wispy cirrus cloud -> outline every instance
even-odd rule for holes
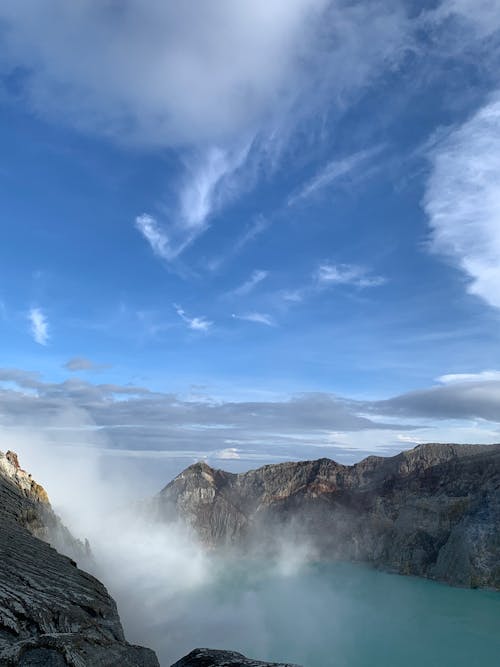
[[[47,345],[49,338],[49,325],[48,320],[42,309],[35,307],[30,309],[28,315],[28,319],[30,323],[30,332],[35,342],[43,346]]]
[[[343,264],[321,263],[315,275],[318,284],[322,286],[337,285],[350,285],[359,288],[368,288],[380,286],[387,282],[386,278],[377,275],[373,275],[365,268],[361,266],[349,264]]]
[[[243,185],[235,181],[235,175],[244,162],[250,149],[250,144],[246,144],[242,147],[232,150],[213,148],[208,149],[201,155],[186,160],[186,173],[180,188],[173,212],[166,218],[160,221],[148,213],[137,216],[135,222],[136,226],[148,242],[156,255],[167,261],[173,261],[202,234],[206,231],[210,223],[210,218],[222,205],[235,196]]]
[[[157,256],[166,260],[172,259],[175,255],[170,246],[169,240],[167,235],[161,227],[156,219],[150,215],[145,213],[136,217],[135,223],[136,227],[148,242],[154,252]]]
[[[245,228],[243,232],[231,245],[227,252],[212,259],[206,264],[210,271],[216,271],[226,262],[232,259],[236,256],[250,243],[264,232],[271,224],[269,219],[261,215],[259,215]]]
[[[276,323],[274,319],[271,315],[265,313],[255,312],[249,312],[251,313],[239,314],[232,314],[232,318],[234,319],[256,323],[261,324],[272,327],[276,326]]]
[[[500,308],[500,191],[498,186],[500,169],[500,91],[491,100],[460,127],[454,129],[430,151],[431,170],[423,203],[431,230],[431,250],[447,257],[469,277],[468,291],[496,308]]]
[[[384,146],[376,146],[372,148],[356,152],[348,156],[330,161],[298,190],[289,197],[287,202],[288,206],[292,206],[301,201],[309,198],[330,187],[342,179],[356,175],[359,177],[362,168],[366,174],[367,166],[371,159],[381,152]]]
[[[270,226],[270,222],[266,217],[259,215],[243,232],[241,235],[236,241],[233,249],[234,253],[240,252],[247,244],[251,242],[265,231]]]
[[[252,273],[249,278],[240,285],[226,294],[229,296],[239,297],[247,295],[251,292],[261,283],[269,276],[269,271],[256,269]]]
[[[185,322],[189,329],[196,331],[207,332],[213,326],[213,322],[202,316],[191,317],[187,315],[185,310],[180,306],[174,303],[174,308],[177,314],[183,322]]]
[[[201,158],[197,158],[189,167],[190,173],[181,190],[179,212],[179,223],[187,232],[196,233],[202,230],[212,212],[219,204],[231,195],[226,187],[227,181],[242,164],[245,161],[251,146],[248,142],[238,149],[232,151],[215,147],[210,148]]]
[[[320,294],[326,288],[337,286],[347,286],[354,287],[358,289],[365,289],[377,287],[384,285],[387,281],[385,277],[374,274],[366,267],[359,265],[343,263],[336,264],[331,262],[321,262],[312,275],[309,281],[301,286],[290,289],[281,290],[278,295],[282,303],[288,304],[289,306],[301,303]]]

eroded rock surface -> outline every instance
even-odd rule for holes
[[[196,649],[176,663],[171,667],[299,667],[288,663],[273,663],[257,661],[246,658],[242,654],[230,651],[223,651],[207,649]]]
[[[13,665],[26,667],[159,667],[153,651],[128,644],[125,640],[115,604],[103,585],[93,577],[79,569],[71,558],[61,555],[49,542],[60,544],[68,551],[83,559],[89,556],[88,547],[72,537],[51,509],[46,492],[20,467],[16,456],[12,452],[0,453],[0,666],[7,667]]]
[[[387,570],[433,578],[455,585],[500,589],[500,446],[428,444],[389,458],[372,456],[352,466],[345,466],[328,459],[270,465],[242,474],[233,474],[213,469],[203,462],[190,466],[160,492],[153,502],[153,509],[162,520],[182,519],[211,547],[228,546],[249,549],[264,545],[271,549],[285,539],[292,545],[312,544],[318,557],[368,562]]]

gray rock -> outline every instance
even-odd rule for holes
[[[92,576],[79,569],[73,559],[62,555],[47,542],[63,543],[72,553],[83,559],[89,556],[88,546],[74,539],[51,509],[46,492],[20,467],[16,456],[10,453],[0,455],[0,666],[20,665],[29,667],[160,667],[153,651],[128,644],[125,640],[115,604],[102,584]]]
[[[153,499],[149,509],[161,520],[168,521],[180,518],[189,525],[207,546],[251,550],[259,549],[274,550],[284,539],[293,544],[312,543],[318,557],[366,562],[387,570],[437,579],[454,585],[500,589],[500,446],[428,444],[389,458],[372,456],[352,466],[345,466],[328,459],[270,465],[243,474],[233,474],[213,469],[205,463],[197,463],[185,470]]]
[[[170,667],[299,667],[296,665],[292,665],[288,663],[273,663],[257,661],[245,658],[242,654],[230,651],[224,651],[201,648],[193,650],[192,652]]]

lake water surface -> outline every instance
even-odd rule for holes
[[[294,662],[309,667],[497,667],[500,663],[500,593],[458,589],[421,579],[388,574],[360,566],[344,564],[317,564],[304,566],[293,573],[256,563],[245,563],[235,567],[223,567],[205,586],[181,595],[174,602],[163,635],[159,638],[158,629],[150,636],[150,645],[155,645],[164,666],[196,646],[234,649],[254,658]]]

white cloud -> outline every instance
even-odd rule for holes
[[[174,308],[176,312],[179,316],[187,325],[191,329],[197,331],[201,331],[206,332],[212,327],[213,323],[204,317],[189,317],[183,308],[175,304],[174,303]]]
[[[30,328],[33,339],[39,344],[44,346],[47,345],[49,337],[49,327],[47,318],[40,308],[31,308],[28,315],[28,318],[30,322]]]
[[[214,458],[218,459],[227,460],[233,460],[241,458],[238,448],[232,447],[220,450],[214,453]]]
[[[366,288],[379,286],[385,283],[386,279],[381,276],[372,275],[364,268],[359,266],[347,264],[336,264],[324,263],[319,266],[316,275],[318,283],[322,285],[351,285],[360,288]]]
[[[1,4],[0,19],[4,22],[2,60],[3,67],[21,67],[29,73],[23,82],[25,95],[35,109],[77,126],[113,136],[116,140],[165,145],[212,142],[216,144],[258,125],[263,115],[271,113],[277,102],[293,95],[297,69],[308,52],[319,15],[328,4],[326,0],[290,0],[286,2],[263,0],[235,3],[231,0],[215,0],[211,2],[155,0],[148,2],[97,3],[92,0],[46,0],[42,7],[37,0],[6,0]]]
[[[500,163],[500,96],[497,96],[460,127],[452,131],[431,152],[432,170],[428,180],[424,203],[432,233],[432,249],[449,257],[470,279],[468,291],[495,307],[500,309],[500,190],[499,185]]]
[[[467,382],[500,381],[500,371],[496,370],[488,370],[475,373],[459,373],[442,375],[437,378],[437,381],[444,384]]]
[[[248,294],[260,283],[268,277],[269,272],[264,270],[254,270],[249,278],[243,283],[240,286],[229,292],[229,295],[234,296],[243,296]]]
[[[252,312],[245,314],[233,314],[232,317],[234,319],[256,323],[261,324],[268,326],[276,326],[276,323],[273,318],[269,315],[264,313],[256,312]]]
[[[252,177],[234,182],[234,175],[255,151],[254,169],[259,169],[265,160],[275,166],[281,149],[304,120],[331,106],[341,113],[353,99],[376,75],[400,59],[411,39],[409,21],[399,3],[342,3],[332,0],[254,0],[250,1],[216,0],[199,4],[198,0],[152,0],[144,2],[97,3],[93,0],[46,0],[43,5],[36,0],[4,0],[0,5],[0,21],[3,27],[0,48],[0,75],[15,75],[24,103],[36,113],[83,130],[110,137],[115,142],[157,148],[176,147],[186,168],[186,179],[180,184],[175,204],[167,206],[173,213],[166,221],[148,213],[138,217],[138,225],[158,256],[171,261],[207,229],[210,216],[243,187],[251,187]]]

